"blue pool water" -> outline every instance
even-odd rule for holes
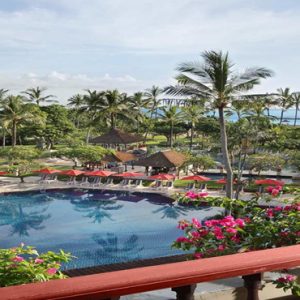
[[[135,193],[116,191],[65,189],[61,190],[36,191],[17,193],[11,193],[0,196],[0,248],[14,247],[22,242],[28,245],[33,245],[40,251],[57,250],[62,249],[70,252],[77,258],[67,265],[66,269],[78,268],[115,263],[180,254],[179,250],[171,249],[171,244],[182,232],[176,228],[178,221],[182,219],[189,219],[196,217],[203,220],[223,211],[219,208],[194,208],[171,205],[170,199],[161,195],[146,193]]]

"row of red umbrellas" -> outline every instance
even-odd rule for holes
[[[64,171],[54,169],[44,168],[44,169],[32,171],[36,173],[47,174],[60,174],[70,176],[80,176],[78,175],[94,176],[107,177],[112,175],[118,177],[144,177],[144,173],[132,172],[124,172],[117,175],[115,172],[99,170],[93,171],[68,170]],[[263,179],[261,180],[255,180],[255,185],[284,185],[284,182],[278,180],[272,179]],[[175,175],[162,173],[148,177],[149,179],[158,180],[175,180]],[[182,178],[182,180],[190,180],[202,182],[210,181],[212,179],[205,176],[197,175],[193,175],[191,176],[187,176]],[[221,184],[226,184],[226,179],[220,179],[215,182]],[[233,182],[236,183],[236,180]],[[1,176],[1,171],[0,174]]]

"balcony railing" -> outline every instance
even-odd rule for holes
[[[192,300],[194,291],[197,283],[239,276],[243,276],[244,282],[248,292],[248,300],[257,300],[261,279],[262,272],[286,269],[300,266],[300,245],[237,254],[190,261],[181,262],[148,267],[97,274],[77,277],[60,280],[2,288],[0,290],[0,300],[34,300],[49,299],[98,300],[102,299],[111,300],[119,299],[120,296],[161,289],[170,288],[175,291],[178,300]]]

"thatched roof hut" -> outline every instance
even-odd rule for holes
[[[114,153],[109,154],[102,158],[101,162],[110,162],[125,163],[131,161],[137,160],[137,158],[134,154],[122,151],[117,151]]]
[[[96,144],[117,145],[121,145],[121,144],[125,145],[140,142],[144,140],[145,139],[141,136],[124,132],[118,129],[112,128],[114,129],[111,129],[106,133],[100,136],[94,138],[90,140],[90,143]]]
[[[185,155],[179,152],[178,152],[171,150],[166,150],[168,151],[163,151],[155,153],[148,157],[137,160],[139,161],[134,162],[134,165],[141,166],[157,168],[176,168],[181,166],[186,160],[187,159]]]

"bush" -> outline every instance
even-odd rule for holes
[[[61,250],[57,253],[51,251],[41,254],[39,254],[35,248],[21,244],[20,246],[8,249],[0,249],[0,287],[24,284],[28,283],[48,281],[54,279],[61,279],[67,277],[59,271],[62,262],[68,262],[71,258],[71,254]]]

